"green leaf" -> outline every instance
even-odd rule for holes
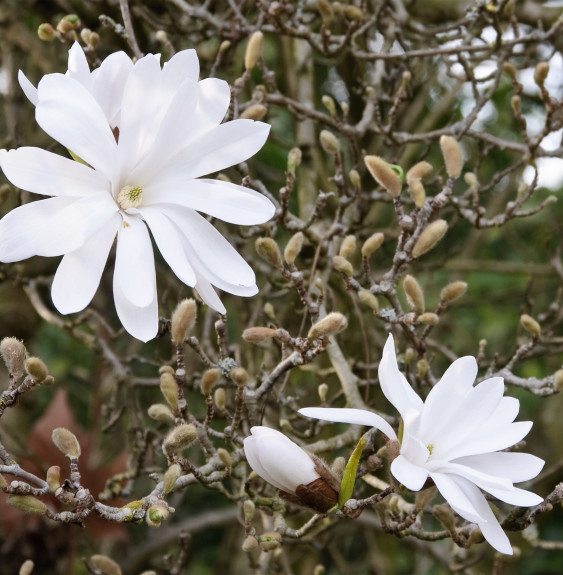
[[[351,455],[347,463],[343,476],[340,487],[338,506],[341,507],[349,500],[352,495],[355,483],[357,469],[358,467],[360,458],[367,441],[366,438],[361,438]]]

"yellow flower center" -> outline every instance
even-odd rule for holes
[[[130,208],[135,208],[139,206],[142,201],[142,194],[143,190],[141,186],[124,186],[120,191],[117,197],[117,202],[121,209],[126,210]]]

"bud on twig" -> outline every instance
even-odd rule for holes
[[[439,317],[437,314],[430,312],[426,312],[418,316],[416,320],[418,324],[432,325],[436,325],[439,321]]]
[[[334,335],[345,329],[348,323],[347,318],[342,314],[338,312],[331,312],[326,316],[311,327],[307,336],[309,340],[313,340],[323,336],[329,336]]]
[[[461,297],[466,293],[468,285],[466,282],[460,281],[455,281],[445,286],[441,291],[440,295],[440,299],[444,302],[450,303]]]
[[[341,148],[340,143],[334,134],[327,130],[322,130],[319,137],[320,142],[321,146],[326,153],[333,154],[338,154]]]
[[[423,290],[417,280],[412,275],[406,275],[403,281],[403,288],[409,305],[416,313],[420,314],[424,312],[425,308],[425,303]]]
[[[33,572],[34,566],[34,562],[30,560],[26,560],[21,566],[18,575],[29,575]]]
[[[437,520],[449,531],[451,532],[455,530],[455,518],[454,514],[452,510],[449,506],[445,504],[435,505],[432,509],[432,513]]]
[[[563,369],[560,369],[555,372],[554,376],[553,385],[553,389],[558,392],[560,392],[563,388]]]
[[[90,564],[96,569],[102,572],[103,575],[122,575],[121,569],[117,563],[108,557],[104,555],[93,555],[90,559]]]
[[[168,372],[166,372],[161,374],[160,381],[160,389],[162,394],[171,408],[175,411],[178,407],[179,395],[179,391],[177,382],[175,376]]]
[[[219,458],[225,466],[227,468],[228,468],[232,467],[233,463],[233,461],[231,455],[226,449],[222,448],[218,448],[217,450],[217,454]]]
[[[295,147],[290,150],[288,154],[287,171],[294,174],[297,168],[301,164],[302,158],[302,153],[299,147]]]
[[[359,188],[361,184],[361,180],[360,175],[358,171],[354,169],[353,169],[351,170],[350,170],[348,175],[351,183],[355,188]]]
[[[296,232],[289,240],[285,248],[284,253],[284,259],[287,264],[293,264],[297,256],[298,256],[302,249],[304,241],[304,234],[301,232]]]
[[[169,512],[168,508],[163,505],[154,505],[148,508],[145,518],[147,525],[153,528],[157,528],[161,526],[162,522],[169,516]]]
[[[343,273],[349,277],[353,276],[353,267],[351,263],[345,258],[339,255],[335,255],[332,260],[334,269],[335,269],[339,272]]]
[[[317,8],[321,16],[324,25],[328,26],[331,22],[333,20],[334,14],[331,4],[328,0],[317,0]]]
[[[323,383],[319,385],[317,390],[321,403],[325,403],[327,398],[328,389],[328,385],[325,383]]]
[[[221,372],[218,368],[212,368],[207,370],[203,373],[200,385],[201,392],[205,396],[211,395],[213,387],[219,379]]]
[[[263,259],[271,264],[276,267],[281,267],[282,263],[282,259],[280,251],[278,246],[276,242],[271,238],[265,237],[267,238],[258,238],[255,242],[255,247],[258,254]]]
[[[435,486],[425,489],[423,489],[416,494],[415,499],[415,503],[416,509],[420,510],[424,510],[424,509],[432,500],[436,494],[437,489]]]
[[[194,442],[197,437],[197,432],[196,427],[192,424],[181,424],[172,430],[163,442],[163,451],[165,455],[170,456],[179,451],[184,449]]]
[[[433,170],[433,166],[429,163],[425,161],[421,161],[416,164],[409,169],[406,175],[407,182],[410,182],[411,179],[422,179],[429,175]]]
[[[38,27],[37,34],[40,40],[50,42],[56,39],[56,32],[52,25],[48,23],[43,23]]]
[[[323,104],[327,109],[331,115],[331,116],[335,116],[336,114],[336,108],[334,100],[331,96],[327,95],[323,95],[321,100]]]
[[[255,512],[255,505],[253,501],[249,500],[245,500],[243,504],[243,508],[244,520],[245,522],[249,523],[253,520]]]
[[[534,77],[534,81],[539,87],[543,87],[546,79],[549,72],[549,64],[546,62],[540,62],[535,66]]]
[[[148,408],[147,413],[150,418],[159,421],[174,421],[174,415],[168,406],[160,403],[156,403],[158,404],[153,404]]]
[[[18,379],[24,374],[25,364],[25,348],[24,343],[13,337],[6,337],[1,340],[0,345],[0,353],[8,371],[14,378]]]
[[[356,249],[356,238],[352,235],[347,235],[343,240],[339,250],[339,255],[344,258],[348,258],[353,255]]]
[[[276,330],[271,328],[263,327],[251,327],[243,331],[242,336],[244,340],[250,343],[260,343],[275,336],[276,334]]]
[[[48,374],[48,370],[46,365],[40,358],[32,356],[25,360],[25,369],[29,376],[31,376],[37,383],[41,383],[47,378]]]
[[[380,232],[376,232],[367,239],[364,243],[361,250],[362,256],[368,258],[370,257],[372,253],[376,251],[382,244],[384,240],[384,234]]]
[[[59,466],[52,466],[48,468],[46,475],[46,480],[50,491],[53,493],[60,487],[60,471],[61,471]]]
[[[267,532],[262,535],[259,539],[260,548],[265,552],[272,551],[280,547],[281,541],[281,534],[277,532]]]
[[[214,402],[217,407],[221,411],[225,409],[226,403],[226,393],[224,388],[220,387],[218,388],[217,388],[214,394]]]
[[[247,384],[248,380],[248,373],[243,367],[238,367],[231,370],[229,374],[230,378],[237,387],[243,387]]]
[[[541,328],[538,322],[528,314],[522,314],[520,317],[520,322],[523,328],[531,334],[532,336],[537,337],[541,334]]]
[[[463,156],[461,148],[458,142],[453,137],[445,135],[442,135],[440,139],[440,145],[445,164],[447,175],[453,178],[457,178],[460,176],[463,166]]]
[[[262,55],[263,47],[263,33],[259,31],[255,31],[251,36],[247,45],[244,62],[246,71],[249,71],[255,66],[259,59]]]
[[[394,197],[398,197],[400,195],[402,186],[401,180],[398,175],[388,163],[378,156],[366,156],[364,159],[365,164],[373,178]]]
[[[420,178],[412,178],[408,180],[409,191],[413,199],[414,203],[417,208],[422,208],[424,205],[426,197],[425,190]]]
[[[15,495],[7,498],[6,501],[9,505],[23,512],[44,515],[47,511],[47,506],[41,501],[35,497],[30,495]]]
[[[182,344],[186,337],[187,333],[193,326],[195,322],[197,314],[197,305],[194,299],[189,298],[183,300],[178,304],[171,317],[171,334],[173,343],[177,346]]]
[[[379,305],[377,297],[373,294],[367,290],[362,290],[357,294],[360,301],[369,307],[376,314],[379,310]]]
[[[424,229],[415,244],[412,251],[412,255],[417,258],[434,248],[435,246],[445,234],[448,228],[447,221],[439,219],[431,223]]]
[[[79,458],[81,454],[81,448],[77,438],[72,432],[65,428],[62,427],[52,430],[52,440],[56,447],[68,458],[73,459]]]
[[[174,489],[176,482],[182,474],[182,470],[179,464],[174,464],[168,468],[164,475],[163,480],[164,494],[168,494]]]
[[[249,119],[257,121],[265,117],[268,111],[267,107],[262,104],[254,104],[250,106],[240,114],[240,119]]]

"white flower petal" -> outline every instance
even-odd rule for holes
[[[90,303],[97,289],[112,245],[119,225],[122,221],[120,215],[116,213],[109,221],[80,248],[64,256],[58,268],[53,281],[51,292],[53,303],[60,313],[65,314],[74,313],[82,310]]]
[[[377,428],[391,440],[397,440],[396,434],[391,426],[381,416],[369,411],[360,409],[344,408],[321,408],[309,407],[298,410],[299,413],[307,417],[329,421],[363,425]]]
[[[397,409],[402,416],[406,413],[407,409],[412,408],[422,413],[423,411],[423,401],[412,388],[402,373],[399,371],[395,353],[394,337],[390,334],[384,347],[378,370],[379,379],[382,391],[391,404]]]
[[[207,214],[227,222],[242,225],[253,225],[263,223],[271,219],[275,212],[275,207],[270,200],[258,192],[235,184],[214,180],[205,179],[180,181],[176,182],[166,181],[160,183],[158,179],[144,189],[145,198],[143,205],[156,206],[163,204],[178,204]]]
[[[209,281],[196,270],[195,272],[197,280],[195,288],[203,301],[207,305],[222,315],[226,315],[226,309],[215,291]]]
[[[115,266],[115,277],[124,297],[134,306],[143,308],[151,304],[155,296],[155,281],[156,276],[154,264],[154,257],[150,237],[145,223],[139,217],[131,217],[123,214],[123,223],[119,227],[117,243]]]
[[[487,474],[473,468],[450,462],[437,460],[431,460],[426,467],[432,473],[437,472],[460,476],[470,481],[482,489],[489,492],[492,489],[512,490],[514,488],[511,481],[507,478],[497,475]]]
[[[512,505],[516,505],[522,507],[529,507],[538,505],[543,502],[544,499],[540,496],[532,492],[515,487],[510,488],[512,489],[504,489],[491,487],[486,489],[481,487],[491,495],[496,498]]]
[[[531,454],[515,452],[493,452],[457,458],[451,463],[458,463],[478,470],[484,473],[506,477],[515,483],[526,481],[535,477],[539,474],[545,463],[542,459]]]
[[[164,64],[162,70],[162,76],[164,88],[167,92],[172,92],[178,88],[185,79],[189,79],[193,82],[197,82],[199,77],[200,68],[199,67],[199,61],[195,49],[188,49],[175,53],[171,59]]]
[[[104,175],[80,163],[39,148],[31,147],[23,147],[15,150],[0,150],[0,164],[7,178],[16,186],[30,192],[44,195],[80,197],[103,190],[109,190],[110,184]]]
[[[29,80],[20,69],[18,72],[18,80],[21,88],[24,93],[29,100],[34,106],[37,105],[38,99],[37,89]]]
[[[425,468],[414,464],[401,454],[392,461],[391,468],[391,472],[396,479],[407,488],[413,491],[419,491],[424,486],[429,474]]]
[[[38,86],[39,101],[36,108],[36,120],[44,131],[83,160],[110,178],[113,174],[117,145],[104,113],[91,94],[79,82],[60,74],[51,74],[43,77]]]
[[[459,476],[436,472],[431,472],[430,475],[439,491],[444,498],[455,511],[466,520],[477,523],[486,519],[479,511],[479,507],[477,493],[484,501],[484,497],[478,489],[467,480]],[[465,488],[469,486],[473,488],[467,495]]]
[[[122,291],[116,277],[114,272],[113,287],[114,300],[117,314],[119,319],[126,331],[141,341],[146,342],[154,338],[158,331],[158,307],[156,291],[156,276],[153,280],[153,291],[154,295],[153,299],[149,305],[145,307],[138,307],[132,304]]]
[[[198,137],[202,134],[219,125],[225,116],[229,107],[231,96],[230,88],[227,82],[216,78],[208,78],[199,82],[197,85],[199,93],[198,103],[192,128],[188,137],[190,141]]]
[[[84,52],[78,42],[74,42],[69,51],[67,76],[79,82],[89,91],[91,91],[92,83],[89,66]]]

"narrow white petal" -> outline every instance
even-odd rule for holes
[[[344,408],[320,408],[310,407],[298,410],[299,413],[307,417],[329,421],[363,425],[377,428],[391,440],[397,440],[396,434],[391,426],[381,416],[369,411],[360,409]]]
[[[20,69],[18,72],[18,80],[21,88],[24,93],[29,100],[33,105],[37,105],[38,99],[37,89],[29,80]]]
[[[156,276],[153,280],[153,299],[149,305],[145,307],[138,307],[132,304],[122,292],[114,272],[113,289],[115,305],[117,314],[125,330],[139,340],[146,342],[154,338],[158,331],[158,308],[156,288]]]
[[[15,186],[33,193],[52,196],[63,196],[80,197],[103,190],[109,191],[110,185],[106,177],[101,173],[80,163],[39,148],[31,147],[25,147],[14,150],[6,151],[0,151],[0,164],[6,176]]]
[[[39,101],[36,110],[36,119],[45,132],[97,170],[105,174],[111,180],[114,168],[117,145],[104,113],[91,94],[79,82],[60,74],[51,74],[43,77],[38,86]]]
[[[196,270],[195,272],[197,280],[195,288],[203,301],[207,305],[222,315],[226,315],[226,309],[217,294],[208,280]]]
[[[193,125],[187,140],[188,142],[200,136],[204,133],[219,125],[227,112],[230,103],[231,93],[228,83],[222,80],[215,78],[208,78],[199,82],[197,86],[199,94],[197,107]]]
[[[531,454],[515,452],[494,452],[458,458],[452,461],[452,463],[458,463],[478,470],[482,472],[505,477],[516,483],[529,480],[535,477],[539,474],[545,463],[543,460]]]
[[[244,450],[247,461],[253,471],[266,481],[278,489],[286,490],[286,487],[279,482],[276,477],[269,472],[261,463],[259,455],[259,446],[256,438],[252,436],[249,436],[244,439]]]
[[[119,227],[116,253],[115,270],[115,277],[124,297],[134,306],[142,308],[150,305],[155,296],[155,275],[154,258],[150,237],[145,223],[139,217],[130,217],[123,214],[123,223]]]
[[[483,495],[479,492],[478,488],[465,479],[459,476],[435,472],[431,472],[430,476],[434,481],[439,491],[444,498],[455,511],[466,520],[476,523],[486,520],[478,501],[476,493],[486,502]],[[469,496],[467,492],[469,484],[473,489],[469,489]]]
[[[186,78],[196,83],[199,77],[199,61],[195,49],[187,49],[176,53],[170,60],[163,65],[162,72],[163,83],[167,91],[172,91],[178,88]]]
[[[91,82],[90,69],[85,54],[78,42],[74,42],[69,51],[67,76],[74,79],[79,82],[89,91],[91,91],[92,81]]]
[[[511,481],[507,478],[497,475],[488,474],[467,466],[462,465],[445,461],[435,460],[428,462],[427,467],[430,472],[434,472],[447,473],[451,475],[457,475],[470,481],[482,489],[489,492],[492,489],[513,490],[514,488]]]
[[[422,488],[428,477],[428,472],[424,467],[413,464],[411,461],[402,455],[400,455],[394,459],[391,465],[391,472],[393,475],[399,482],[412,491],[418,491]]]
[[[120,215],[116,213],[109,221],[80,248],[64,256],[58,268],[53,281],[51,292],[53,303],[60,313],[65,314],[74,313],[82,310],[90,303],[98,287],[107,259],[121,220]]]
[[[491,495],[496,498],[512,505],[516,505],[522,507],[530,507],[538,505],[544,501],[542,497],[532,492],[516,487],[512,487],[512,489],[508,490],[497,488],[487,488],[481,487]]]
[[[419,412],[423,412],[423,400],[417,395],[401,372],[399,371],[395,353],[394,337],[390,333],[383,350],[382,358],[379,365],[378,372],[381,388],[385,396],[390,402],[399,412],[403,416],[409,408],[413,408]]]
[[[168,181],[160,182],[157,178],[153,183],[143,189],[146,196],[143,205],[178,204],[202,212],[227,222],[242,225],[253,225],[263,223],[271,219],[275,212],[275,207],[270,200],[258,192],[235,184],[214,180],[203,179],[172,182]]]

